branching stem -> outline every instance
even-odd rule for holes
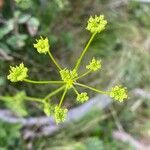
[[[65,88],[65,85],[62,86],[51,93],[47,95],[44,99],[45,100],[46,100],[51,97],[55,95],[59,92]]]
[[[25,99],[29,101],[34,101],[38,102],[43,103],[43,99],[41,99],[39,98],[26,96]]]
[[[57,62],[49,50],[48,53],[50,58],[57,67],[60,71],[61,69],[61,68],[59,64]]]
[[[77,80],[84,77],[90,73],[91,73],[91,70],[89,70],[83,74],[75,79],[76,80]]]
[[[78,96],[79,93],[75,87],[73,85],[72,87],[73,89]]]
[[[78,70],[79,67],[82,59],[88,49],[96,34],[97,33],[93,33],[87,44],[81,54],[78,60],[74,69],[77,70]]]
[[[62,103],[67,92],[67,88],[66,87],[61,98],[59,105],[60,108],[62,104]]]
[[[65,82],[63,81],[37,81],[28,79],[24,79],[24,81],[29,83],[36,84],[63,84]]]
[[[26,96],[25,99],[26,100],[39,102],[43,103],[42,98],[41,99],[39,98]],[[10,96],[9,96],[0,96],[0,100],[7,101],[9,99],[7,98],[12,99],[14,98]]]
[[[97,92],[101,94],[109,94],[109,92],[102,91],[92,87],[79,83],[73,83],[76,85],[87,88],[93,91]]]

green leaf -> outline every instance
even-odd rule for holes
[[[0,39],[2,39],[2,38],[13,30],[13,24],[12,20],[9,20],[5,26],[0,28]]]
[[[0,42],[0,49],[4,51],[8,54],[9,54],[11,50],[9,48],[6,44]]]
[[[104,146],[102,141],[96,137],[94,138],[90,138],[86,140],[85,144],[87,148],[87,150],[104,150]]]
[[[13,48],[15,49],[19,49],[23,47],[24,45],[25,47],[25,40],[26,40],[28,36],[24,34],[19,34],[21,35],[13,35],[8,38],[6,42]]]
[[[21,143],[20,144],[21,140],[21,135],[20,128],[21,130],[21,125],[17,124],[9,124],[1,121],[0,124],[0,150],[5,150],[12,149],[9,147],[15,147],[15,150],[18,150],[18,147]],[[17,145],[16,143],[17,140]]]
[[[31,18],[31,15],[27,14],[21,14],[18,19],[18,23],[20,24],[24,24],[25,23]]]

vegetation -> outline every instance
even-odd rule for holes
[[[108,21],[107,27],[105,31],[97,35],[93,41],[85,58],[83,58],[82,65],[79,69],[80,73],[84,73],[85,67],[91,59],[91,56],[101,59],[102,65],[106,67],[99,72],[95,72],[95,75],[89,74],[89,76],[80,80],[83,83],[99,89],[109,89],[114,86],[120,84],[128,88],[129,98],[125,103],[115,103],[106,110],[92,111],[77,122],[70,124],[66,128],[51,136],[32,139],[26,139],[23,135],[25,130],[19,125],[13,125],[0,120],[0,149],[52,149],[57,150],[68,149],[89,150],[94,149],[103,150],[112,149],[117,150],[124,149],[135,149],[132,145],[121,142],[115,139],[112,134],[115,129],[120,129],[120,126],[128,133],[134,137],[146,143],[149,137],[149,101],[144,98],[135,96],[132,91],[138,88],[148,91],[150,82],[150,72],[149,68],[150,62],[149,44],[150,8],[150,4],[139,3],[132,1],[127,4],[122,3],[119,5],[110,0],[80,1],[78,0],[73,2],[66,0],[39,1],[35,0],[23,2],[25,0],[13,2],[9,0],[4,1],[0,0],[0,4],[1,17],[0,24],[0,89],[1,109],[9,109],[15,114],[28,117],[33,116],[40,116],[44,114],[42,110],[45,106],[45,113],[48,105],[42,106],[34,102],[24,102],[26,95],[39,97],[43,97],[57,88],[57,85],[50,86],[45,83],[42,87],[37,85],[18,82],[16,83],[10,83],[7,79],[9,65],[14,66],[20,62],[24,62],[30,71],[29,77],[41,81],[41,79],[49,80],[49,78],[54,81],[59,78],[59,74],[54,69],[53,63],[49,63],[47,55],[37,55],[34,49],[31,45],[35,42],[34,39],[39,39],[39,36],[47,37],[55,50],[53,53],[55,58],[60,62],[61,66],[65,66],[71,69],[71,64],[75,63],[83,47],[87,40],[88,34],[84,29],[86,26],[86,21],[90,15],[100,14],[104,14]],[[79,104],[74,102],[73,93],[69,93],[65,99],[64,106],[70,109],[75,107]],[[86,101],[88,95],[94,96],[93,92],[85,91],[82,95],[85,99],[77,97],[77,101]],[[53,96],[54,102],[58,103],[58,99],[61,95]],[[39,132],[38,127],[33,127],[33,131]],[[87,68],[91,67],[93,59]],[[26,69],[22,77],[26,76]],[[22,64],[20,67],[24,67]]]

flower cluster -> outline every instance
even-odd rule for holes
[[[118,86],[113,87],[110,93],[110,97],[114,98],[116,100],[121,102],[122,101],[128,97],[127,94],[126,88],[125,88],[120,85],[116,85]]]
[[[75,71],[77,70],[73,70],[71,71],[65,68],[66,69],[61,70],[60,72],[61,78],[66,84],[68,89],[72,87],[73,83],[78,76],[77,72]]]
[[[68,110],[65,108],[66,109],[62,108],[58,107],[60,106],[55,106],[54,114],[55,120],[57,124],[61,122],[64,122],[67,115]]]
[[[101,69],[101,61],[99,60],[95,60],[97,59],[93,58],[89,65],[86,66],[86,68],[92,71],[98,71],[96,70]]]
[[[34,45],[34,49],[35,47],[39,53],[43,53],[46,54],[49,50],[50,47],[49,44],[48,38],[45,38],[45,39],[42,37],[39,38],[41,39],[35,40],[38,42],[32,45]]]
[[[9,76],[8,74],[7,78],[12,82],[15,82],[22,81],[29,76],[27,75],[28,71],[28,68],[25,67],[23,63],[22,63],[18,66],[14,67],[10,66]]]
[[[77,95],[77,101],[81,103],[82,103],[86,102],[89,98],[87,93],[85,92],[83,92]]]
[[[88,21],[88,24],[86,29],[90,31],[92,33],[99,33],[104,30],[107,23],[108,22],[104,19],[104,15],[96,16],[95,14],[95,17],[93,17],[91,16]]]
[[[107,22],[104,18],[104,17],[105,16],[101,15],[100,16],[90,17],[89,22],[88,20],[87,30],[92,31],[92,35],[86,46],[83,50],[75,65],[75,66],[72,70],[68,70],[67,68],[63,69],[57,62],[49,49],[50,48],[48,38],[45,38],[45,39],[41,37],[34,46],[40,54],[41,53],[48,54],[53,63],[55,64],[60,74],[61,80],[62,81],[38,81],[27,79],[28,75],[27,76],[28,70],[24,65],[23,63],[18,66],[14,67],[10,66],[10,74],[8,75],[8,79],[13,82],[21,81],[28,82],[34,84],[56,84],[61,86],[57,88],[57,89],[47,95],[43,98],[27,97],[28,99],[36,101],[42,103],[44,113],[48,116],[49,116],[54,113],[54,117],[57,124],[61,122],[64,122],[67,115],[68,110],[67,109],[62,107],[63,102],[68,91],[72,89],[73,89],[77,96],[76,98],[77,102],[83,103],[87,101],[89,98],[88,94],[85,92],[78,92],[78,89],[75,88],[79,86],[79,87],[88,89],[101,94],[106,94],[118,101],[122,102],[122,101],[128,97],[127,94],[126,89],[120,86],[116,86],[109,92],[102,91],[93,87],[84,84],[78,83],[79,79],[84,77],[91,73],[101,69],[101,61],[94,58],[93,58],[85,68],[86,72],[80,75],[78,75],[78,70],[82,60],[85,54],[94,38],[95,35],[105,29]],[[53,105],[50,101],[54,95],[62,91],[63,91],[62,97],[57,105]]]

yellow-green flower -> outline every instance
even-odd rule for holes
[[[66,109],[62,108],[58,107],[60,106],[55,106],[54,114],[55,120],[57,124],[61,122],[64,122],[67,115],[68,110],[65,108]]]
[[[11,82],[15,82],[22,81],[26,78],[27,78],[28,74],[27,76],[28,70],[29,69],[25,67],[23,63],[22,63],[18,66],[14,67],[10,66],[9,75],[7,77]]]
[[[95,15],[95,17],[93,17],[91,16],[88,21],[88,25],[87,25],[86,29],[92,33],[99,33],[104,30],[107,23],[108,22],[104,19],[104,15],[100,15],[100,16]]]
[[[86,102],[89,98],[86,92],[83,92],[77,95],[77,101],[81,103]]]
[[[49,44],[48,38],[43,39],[45,38],[41,37],[39,37],[41,38],[37,40],[36,39],[37,43],[33,44],[35,48],[36,48],[39,53],[43,53],[46,54],[49,50],[50,47]]]
[[[86,68],[92,71],[98,71],[96,70],[101,69],[101,61],[100,60],[96,60],[94,57],[91,62],[90,61],[89,65],[86,66]]]
[[[116,100],[121,102],[129,96],[127,96],[127,92],[126,88],[121,86],[122,85],[118,85],[114,87],[113,87],[110,93],[110,97],[114,98]]]
[[[66,85],[68,89],[71,88],[73,83],[75,79],[78,75],[76,71],[77,70],[73,70],[71,71],[65,68],[66,69],[61,70],[60,73],[61,77],[64,82],[66,82]]]

